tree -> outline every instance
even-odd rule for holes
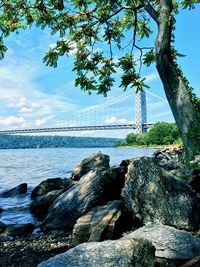
[[[195,154],[200,153],[200,142],[191,131],[196,132],[192,129],[199,129],[200,119],[200,107],[199,103],[194,96],[187,80],[178,66],[176,59],[179,54],[173,47],[175,23],[174,15],[183,8],[194,9],[196,0],[185,0],[181,1],[163,0],[88,0],[70,0],[66,1],[60,0],[5,0],[0,2],[0,28],[1,32],[0,47],[0,56],[3,58],[6,48],[4,44],[4,38],[8,36],[11,32],[16,32],[20,29],[28,26],[34,24],[43,28],[49,27],[53,34],[59,34],[59,39],[54,47],[49,49],[44,58],[44,62],[49,66],[57,67],[57,61],[60,56],[68,55],[72,49],[74,52],[74,70],[78,74],[74,84],[91,93],[93,91],[106,95],[111,88],[115,80],[115,74],[119,68],[123,71],[121,78],[121,86],[125,89],[128,87],[134,87],[138,90],[144,89],[145,85],[145,79],[141,77],[141,68],[142,64],[150,65],[155,62],[159,74],[162,81],[166,96],[168,100],[187,154],[189,158],[193,158]],[[141,46],[138,45],[138,39],[144,41],[151,36],[152,30],[151,31],[152,21],[157,27],[157,37],[155,41],[155,45],[151,47]],[[140,52],[139,68],[134,55],[135,49]],[[119,51],[117,61],[114,52],[113,47]],[[105,43],[108,45],[109,53],[105,50]],[[127,53],[123,52],[125,47],[129,49]],[[99,50],[99,43],[103,49]],[[127,39],[131,36],[127,44]]]
[[[138,146],[145,145],[147,146],[152,145],[168,145],[178,141],[179,135],[177,127],[175,123],[157,122],[147,133],[139,134],[129,133],[126,137],[124,146],[125,145],[134,145]]]
[[[158,122],[151,128],[147,134],[147,143],[152,144],[162,145],[173,144],[178,138],[179,137],[178,130],[175,124],[172,123]]]
[[[130,133],[126,136],[125,141],[128,145],[136,145],[137,144],[136,139],[137,141],[137,135],[132,133]]]

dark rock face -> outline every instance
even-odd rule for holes
[[[72,179],[76,181],[80,180],[81,177],[91,170],[100,169],[108,169],[109,167],[109,163],[110,159],[108,155],[106,155],[102,154],[99,150],[99,152],[93,154],[87,158],[81,161],[74,169],[72,173]]]
[[[134,266],[141,267],[155,267],[155,249],[149,241],[143,240],[128,240],[118,239],[120,240],[99,242],[84,243],[75,247],[62,254],[56,256],[50,259],[39,264],[38,267],[88,267],[130,267]]]
[[[136,158],[134,158],[123,160],[122,161],[120,164],[120,166],[124,167],[128,167],[129,164],[134,161],[140,159],[140,157]]]
[[[27,183],[23,183],[19,185],[18,186],[11,189],[2,193],[1,193],[0,197],[14,197],[18,196],[27,192]]]
[[[110,239],[114,238],[115,231],[116,229],[116,225],[121,215],[122,214],[121,209],[123,205],[123,202],[119,200],[115,200],[115,201],[108,202],[105,206],[98,206],[92,209],[87,213],[79,218],[76,223],[73,229],[72,240],[72,244],[75,245],[86,242],[90,242],[101,241],[105,239]]]
[[[181,266],[184,267],[199,267],[200,265],[200,256],[196,257],[193,259],[189,261],[183,265]]]
[[[48,192],[56,190],[61,190],[65,188],[66,190],[73,185],[73,181],[69,179],[53,178],[52,179],[48,179],[42,182],[36,187],[33,190],[31,194],[31,198],[33,199],[37,197],[41,196],[48,193]]]
[[[55,190],[34,198],[30,205],[30,210],[32,214],[33,214],[41,220],[42,220],[46,217],[48,210],[49,207],[53,202],[56,198],[64,192],[64,190]]]
[[[89,211],[92,208],[98,205],[103,205],[111,200],[120,199],[121,189],[124,183],[124,168],[122,167],[105,170],[98,170],[90,171],[85,175],[73,186],[69,190],[65,192],[57,198],[49,208],[48,213],[46,218],[42,224],[42,228],[47,231],[52,229],[62,229],[62,228],[71,230],[75,223],[78,218]]]
[[[190,186],[176,179],[161,168],[155,159],[143,157],[130,163],[126,177],[126,182],[122,192],[125,200],[125,205],[130,213],[143,224],[150,222],[160,223],[173,226],[182,229],[194,229],[198,226],[199,220],[199,212],[197,208],[197,196]]]
[[[200,193],[200,168],[198,169],[194,169],[192,173],[193,177],[192,181],[189,183],[190,185],[193,189],[194,190],[196,191],[194,192]]]
[[[53,179],[48,179],[42,182],[36,187],[34,189],[31,194],[32,201],[30,205],[30,209],[33,214],[42,221],[46,216],[48,211],[48,209],[55,199],[64,192],[68,190],[71,186],[73,186],[75,182],[74,181],[70,179],[52,178]]]
[[[150,224],[138,229],[124,237],[124,239],[145,239],[152,243],[155,246],[156,250],[155,256],[158,257],[168,259],[175,259],[186,260],[191,259],[200,255],[200,238],[195,237],[190,233],[182,230],[182,231],[169,226],[156,224]]]
[[[17,225],[7,225],[5,231],[4,229],[4,234],[9,236],[16,237],[23,237],[31,234],[35,228],[35,226],[33,224],[29,223],[25,224]]]

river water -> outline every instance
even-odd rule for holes
[[[0,221],[9,224],[35,222],[35,220],[29,212],[30,197],[30,193],[34,187],[38,185],[40,182],[49,178],[54,178],[59,177],[64,178],[69,177],[72,170],[80,161],[95,152],[99,151],[110,156],[110,166],[118,166],[122,160],[140,156],[151,156],[156,149],[136,148],[129,148],[131,149],[121,148],[52,148],[50,149],[32,149],[0,150],[0,192],[11,188],[25,182],[28,184],[28,193],[19,197],[5,198],[0,198],[0,206],[4,211],[0,215]]]

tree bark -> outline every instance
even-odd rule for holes
[[[156,62],[156,66],[164,87],[165,93],[167,98],[176,122],[181,137],[183,141],[184,147],[188,158],[190,159],[194,158],[195,154],[200,153],[200,143],[197,139],[191,137],[190,134],[191,130],[200,123],[197,116],[197,112],[191,100],[190,94],[186,85],[183,78],[178,71],[175,63],[173,60],[171,50],[171,43],[173,22],[172,19],[172,0],[160,0],[160,7],[158,21],[158,33],[155,45]]]

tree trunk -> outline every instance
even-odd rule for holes
[[[172,13],[172,0],[160,0],[160,6],[158,22],[158,34],[155,45],[156,49],[155,51],[156,55],[156,66],[164,87],[165,93],[169,103],[176,122],[181,137],[183,141],[184,147],[188,158],[190,159],[194,158],[194,155],[200,153],[200,143],[197,139],[190,137],[190,131],[196,126],[200,123],[197,117],[197,112],[191,100],[190,94],[188,90],[187,86],[183,78],[177,69],[175,62],[173,60],[171,52],[171,42],[173,22]]]

